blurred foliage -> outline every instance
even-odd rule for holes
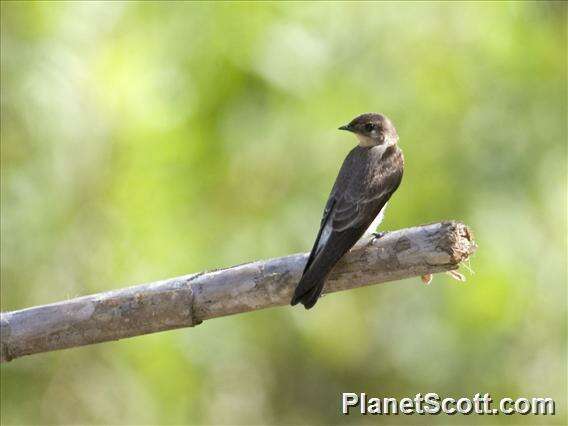
[[[189,3],[1,2],[1,310],[12,310],[181,274],[310,249],[323,206],[341,161],[356,141],[335,129],[363,111],[384,111],[396,124],[406,159],[405,179],[389,206],[383,228],[392,229],[446,219],[461,219],[473,227],[479,245],[465,286],[438,275],[427,289],[417,279],[328,296],[312,312],[285,307],[210,321],[199,327],[25,358],[1,366],[1,420],[3,424],[337,424],[342,423],[435,424],[566,424],[566,211],[567,69],[566,3],[522,2],[496,3]],[[429,392],[455,397],[490,392],[494,398],[550,396],[560,404],[556,417],[510,416],[406,416],[382,418],[338,415],[341,391],[400,397]]]

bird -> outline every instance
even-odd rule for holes
[[[320,297],[327,277],[334,266],[356,243],[366,233],[373,233],[375,238],[380,238],[383,234],[374,232],[382,220],[387,203],[400,184],[403,176],[404,160],[402,151],[398,146],[398,134],[391,120],[381,113],[365,113],[354,118],[350,123],[338,129],[354,133],[358,140],[358,145],[350,151],[343,162],[324,209],[318,233],[299,282],[296,287],[291,302],[292,307],[300,302],[307,309],[312,308]]]

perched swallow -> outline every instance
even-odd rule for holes
[[[358,146],[351,150],[344,161],[335,182],[324,210],[319,231],[300,280],[291,301],[291,306],[301,302],[307,310],[313,307],[322,293],[325,281],[334,265],[343,257],[366,232],[373,232],[382,220],[387,202],[399,186],[402,178],[404,162],[402,151],[397,146],[398,136],[395,128],[389,119],[383,115],[375,113],[367,113],[357,117],[348,124],[338,129],[353,132],[359,140]]]

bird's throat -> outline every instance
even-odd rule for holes
[[[385,139],[381,144],[381,142],[377,140],[364,135],[356,134],[357,139],[358,138],[359,142],[359,146],[363,147],[384,146],[385,148],[389,146],[393,145],[397,143],[397,139],[395,138],[385,138]]]
[[[357,134],[356,135],[357,139],[358,137],[359,142],[359,146],[364,147],[370,147],[375,146],[377,145],[376,141],[369,137],[363,135]]]

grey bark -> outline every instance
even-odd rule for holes
[[[107,341],[183,327],[191,327],[212,318],[288,304],[307,257],[307,253],[303,253],[240,265],[225,269],[198,273],[21,310],[0,314],[1,350],[0,361],[5,362],[21,356]],[[336,265],[326,283],[324,293],[330,293],[373,284],[457,269],[474,251],[476,246],[470,231],[464,224],[457,222],[444,222],[393,231],[376,240],[365,237]]]

